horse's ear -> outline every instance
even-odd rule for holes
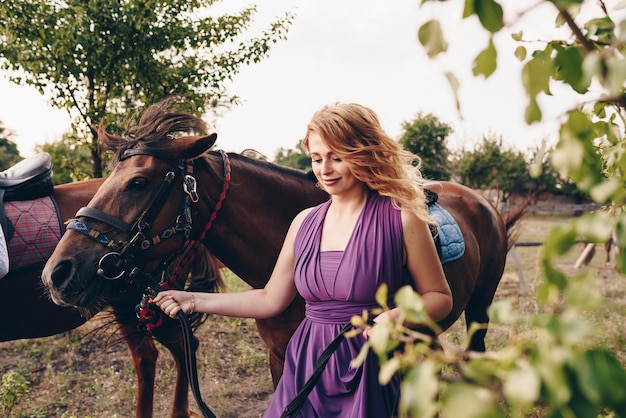
[[[176,138],[173,142],[177,151],[177,159],[188,160],[197,158],[206,153],[215,144],[217,137],[217,133],[213,133],[206,136],[189,136]]]
[[[103,126],[98,126],[98,136],[97,141],[99,146],[104,149],[111,150],[116,150],[119,146],[128,141],[123,137],[111,134],[106,131]]]

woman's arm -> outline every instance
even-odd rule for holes
[[[174,318],[181,309],[186,313],[196,312],[238,317],[244,317],[261,319],[275,316],[283,311],[291,302],[297,293],[294,283],[294,246],[295,236],[304,218],[309,210],[305,210],[295,217],[288,231],[270,279],[264,288],[234,293],[211,293],[170,290],[160,292],[152,301],[158,306],[169,316]]]
[[[420,294],[424,302],[425,310],[434,321],[439,321],[448,315],[452,309],[453,303],[451,291],[449,287],[428,225],[411,212],[402,211],[402,219],[407,268],[414,282],[416,291]]]
[[[405,252],[407,268],[414,283],[414,287],[421,296],[424,303],[424,307],[430,318],[437,322],[449,314],[452,308],[452,295],[445,276],[430,230],[425,222],[421,220],[411,212],[402,211],[402,220]],[[383,313],[374,319],[375,322],[390,322],[397,313],[397,307]],[[363,333],[367,337],[369,333],[369,328]]]

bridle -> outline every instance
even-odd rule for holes
[[[131,148],[123,151],[119,159],[121,161],[136,155],[148,155],[168,163],[171,167],[164,176],[159,188],[132,225],[117,217],[108,214],[96,208],[84,207],[78,210],[75,218],[69,221],[66,229],[76,231],[94,240],[110,250],[98,261],[97,275],[114,282],[126,276],[132,281],[142,277],[141,269],[134,263],[136,255],[172,237],[183,234],[184,242],[181,248],[190,241],[192,229],[192,205],[198,202],[197,183],[193,173],[193,160],[175,160],[164,153],[152,150]],[[181,210],[174,223],[160,232],[149,237],[153,222],[171,193],[177,178],[182,175],[184,195]],[[230,178],[230,164],[227,154],[220,150],[224,164],[224,180],[222,193],[199,239],[193,243],[191,250],[195,250],[211,226],[225,198]],[[127,240],[114,240],[79,217],[92,219],[106,224],[126,234]],[[187,257],[183,259],[188,261],[191,257]]]
[[[132,225],[120,219],[95,208],[83,207],[77,212],[76,217],[69,222],[67,228],[88,236],[111,250],[100,258],[96,274],[108,280],[115,281],[127,276],[132,280],[153,277],[149,274],[142,274],[140,268],[134,264],[135,254],[139,251],[144,251],[180,233],[184,235],[184,242],[181,248],[189,247],[172,276],[165,280],[165,275],[169,262],[163,264],[159,288],[170,289],[185,266],[193,257],[198,246],[206,236],[223,204],[230,182],[230,162],[227,154],[219,149],[224,165],[224,176],[222,192],[204,228],[191,245],[187,245],[191,238],[192,224],[192,205],[198,202],[197,183],[193,173],[193,160],[175,161],[167,155],[153,150],[131,148],[122,152],[119,161],[138,155],[147,155],[169,163],[170,167],[156,193]],[[192,330],[189,320],[182,310],[177,313],[182,327],[185,350],[185,361],[190,385],[195,399],[205,418],[215,418],[215,415],[204,402],[200,392],[197,374],[195,351],[191,349]],[[184,196],[181,212],[173,225],[150,238],[146,238],[158,213],[169,196],[179,175],[183,175],[183,186]],[[125,233],[128,239],[124,241],[113,240],[103,233],[77,217],[83,217],[97,220]],[[149,285],[144,285],[144,296],[139,314],[140,318],[151,313],[151,309],[145,305],[148,298],[154,298],[157,292]]]

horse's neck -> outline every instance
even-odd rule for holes
[[[53,192],[53,196],[58,207],[61,217],[64,222],[75,216],[76,213],[81,207],[86,206],[93,197],[100,186],[104,182],[103,178],[94,179],[81,181],[55,186]]]
[[[316,187],[311,181],[295,173],[285,172],[279,168],[261,167],[247,160],[233,159],[231,163],[232,180],[220,211],[205,243],[218,258],[237,275],[253,286],[262,287],[268,280],[290,224],[294,217],[303,209],[321,203],[327,199],[327,195]],[[218,190],[212,186],[211,200],[214,205]],[[210,182],[215,183],[215,178]]]

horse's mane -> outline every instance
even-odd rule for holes
[[[162,101],[147,107],[142,113],[137,124],[128,128],[125,134],[121,136],[108,133],[102,124],[98,128],[98,142],[101,148],[115,152],[115,156],[112,160],[112,164],[116,164],[124,151],[131,148],[160,150],[166,148],[166,141],[170,141],[181,135],[207,135],[209,130],[205,121],[195,113],[195,108],[192,102],[179,95],[174,95]]]
[[[280,165],[266,160],[266,159],[251,158],[250,150],[244,150],[241,154],[233,153],[229,153],[229,157],[234,160],[243,161],[247,162],[252,165],[257,169],[261,171],[269,171],[280,176],[291,177],[295,177],[307,181],[317,182],[317,181],[311,172],[305,172],[301,170],[287,166]],[[251,155],[255,155],[256,151]],[[263,154],[257,153],[261,155]]]

